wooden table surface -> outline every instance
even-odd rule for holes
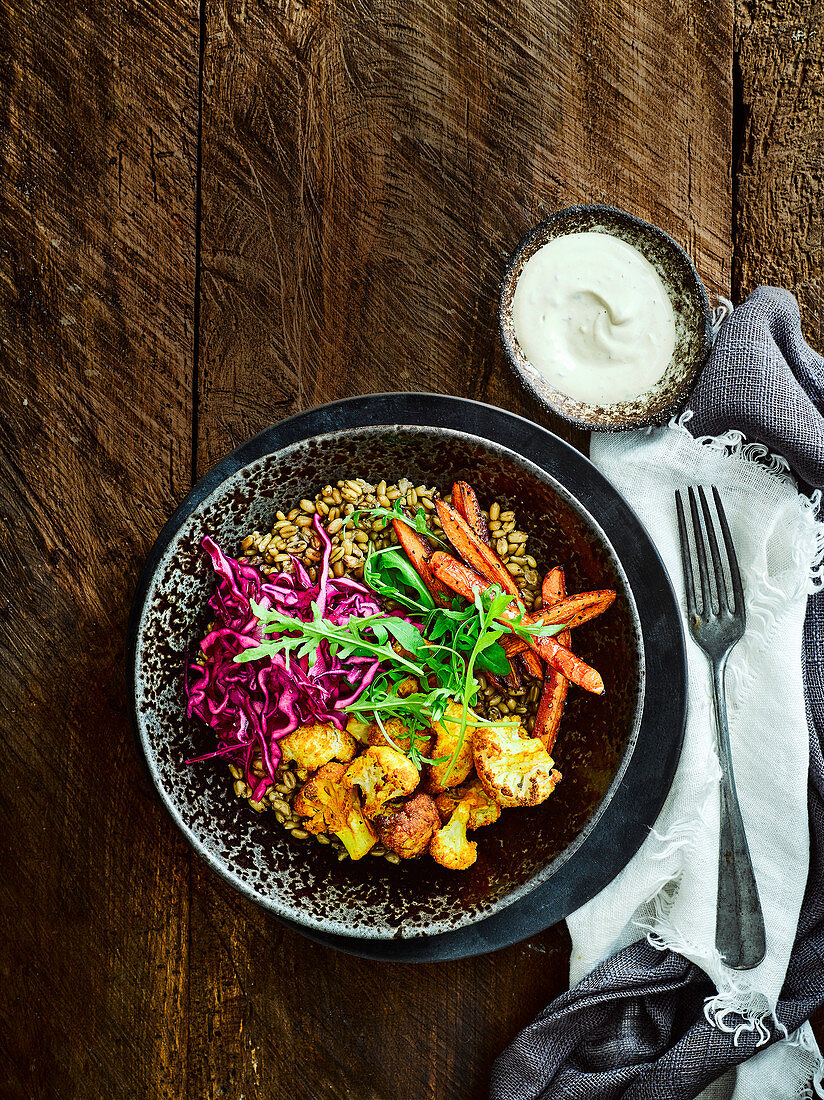
[[[281,417],[346,394],[411,388],[469,395],[541,420],[540,410],[514,385],[494,335],[495,292],[508,253],[528,227],[553,209],[580,201],[613,202],[665,227],[691,252],[710,290],[739,299],[759,281],[779,282],[799,293],[810,340],[822,348],[822,144],[824,25],[814,0],[574,0],[570,3],[406,0],[0,0],[1,85],[0,374],[0,711],[3,721],[0,881],[0,1095],[13,1098],[352,1100],[479,1099],[496,1054],[566,982],[568,939],[560,926],[491,957],[420,967],[365,962],[312,945],[240,897],[192,856],[143,777],[129,732],[124,691],[124,625],[139,569],[157,531],[197,478],[236,444]]]

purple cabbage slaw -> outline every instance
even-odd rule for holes
[[[191,763],[223,756],[242,766],[254,800],[259,801],[273,781],[282,754],[278,741],[303,724],[331,723],[340,730],[346,727],[344,708],[354,702],[373,680],[381,664],[373,657],[332,658],[326,641],[319,644],[315,662],[310,669],[308,658],[291,658],[288,669],[285,655],[279,654],[246,663],[235,663],[234,657],[247,648],[257,646],[262,639],[260,624],[252,610],[250,600],[304,622],[313,619],[312,602],[317,605],[320,616],[340,625],[352,617],[378,613],[381,609],[374,592],[356,580],[328,576],[332,542],[315,514],[314,527],[323,550],[315,584],[298,558],[292,557],[294,572],[265,577],[254,567],[227,557],[208,535],[200,543],[210,557],[217,581],[215,593],[207,602],[214,615],[214,626],[200,644],[202,661],[187,661],[185,684],[188,717],[197,716],[216,733],[218,749],[187,761]],[[258,778],[251,771],[256,749],[260,751],[264,776]]]

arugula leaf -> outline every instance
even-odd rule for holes
[[[377,593],[393,600],[410,610],[425,612],[435,607],[435,601],[406,555],[401,553],[394,546],[370,553],[364,568],[364,582]]]
[[[511,665],[504,649],[500,644],[495,644],[480,652],[476,660],[476,667],[482,671],[490,672],[500,677],[505,677],[511,673]]]
[[[383,518],[385,528],[391,520],[399,520],[444,550],[452,550],[444,538],[432,530],[428,523],[427,514],[423,507],[419,507],[412,519],[407,515],[401,498],[397,498],[390,510],[380,506],[370,509],[358,509],[352,513],[346,525],[358,526],[362,515],[367,515],[374,520]]]
[[[425,646],[425,641],[418,627],[403,619],[398,617],[387,619],[381,626],[405,649],[419,657]]]
[[[280,631],[278,636],[255,647],[244,650],[233,659],[239,664],[285,652],[307,657],[312,664],[316,660],[319,643],[326,641],[342,660],[350,656],[372,656],[404,667],[414,675],[425,676],[425,669],[420,663],[395,652],[388,640],[389,624],[396,630],[397,617],[384,614],[357,617],[352,615],[345,624],[337,624],[325,619],[303,622],[274,609],[265,609],[252,602],[252,610],[260,620],[263,632]],[[423,645],[423,639],[419,636],[419,647]],[[372,637],[367,636],[367,627]]]

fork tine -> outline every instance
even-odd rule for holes
[[[712,491],[727,553],[735,604],[734,613],[743,617],[745,610],[743,588],[736,555],[725,513],[717,488],[713,486]]]
[[[702,614],[704,618],[712,612],[712,603],[709,579],[709,572],[704,541],[694,487],[688,486],[688,494],[698,560],[698,567],[702,596]]]
[[[725,606],[732,611],[727,591],[726,583],[713,521],[710,511],[706,495],[702,486],[698,486],[698,493],[705,521],[708,542],[713,565],[719,603],[719,611],[723,610]]]
[[[693,575],[693,566],[682,499],[680,490],[676,490],[675,494],[679,534],[686,593],[687,609],[688,615],[696,614],[696,602]]]

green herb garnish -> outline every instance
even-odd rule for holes
[[[316,657],[318,642],[327,641],[331,657],[338,656],[343,660],[350,656],[371,656],[383,661],[391,661],[407,669],[406,675],[424,675],[424,667],[419,661],[407,658],[391,648],[390,636],[414,656],[420,652],[425,643],[418,628],[400,617],[384,613],[366,616],[353,616],[344,624],[337,624],[323,618],[315,617],[311,622],[304,622],[273,608],[265,608],[251,600],[250,604],[253,612],[260,622],[263,634],[277,633],[278,637],[263,641],[257,647],[245,649],[233,659],[239,664],[285,652],[287,660],[293,656],[299,659],[306,656],[311,667]]]
[[[472,714],[470,708],[477,702],[479,687],[476,670],[505,676],[512,670],[500,640],[504,634],[550,636],[562,630],[564,625],[532,627],[522,623],[525,610],[520,600],[515,602],[519,618],[512,620],[500,618],[514,599],[495,585],[476,593],[474,603],[467,605],[456,596],[449,608],[438,606],[404,553],[393,547],[371,553],[364,570],[364,580],[375,592],[403,606],[407,617],[384,613],[350,617],[344,624],[322,618],[314,604],[312,621],[306,622],[251,601],[251,606],[264,635],[277,635],[235,656],[235,661],[243,663],[283,653],[288,661],[306,657],[311,667],[315,662],[319,643],[326,641],[331,657],[369,656],[381,661],[381,670],[357,701],[346,708],[346,713],[373,718],[389,743],[398,748],[383,724],[390,717],[398,717],[410,734],[409,759],[417,765],[448,762],[443,781],[451,774],[469,726],[515,724],[509,721],[490,723]],[[459,701],[462,709],[458,743],[451,757],[432,760],[422,755],[418,744],[433,723],[441,721],[451,700]],[[419,690],[401,697],[398,688],[410,676],[417,678]]]
[[[361,516],[366,515],[376,519],[384,518],[384,529],[391,520],[398,519],[433,543],[445,550],[451,549],[448,543],[439,535],[433,532],[427,521],[427,513],[423,507],[419,507],[412,518],[403,509],[402,499],[398,498],[393,504],[392,508],[388,509],[380,506],[370,509],[359,509],[353,512],[347,521],[346,526],[353,524],[356,528],[360,521]]]

